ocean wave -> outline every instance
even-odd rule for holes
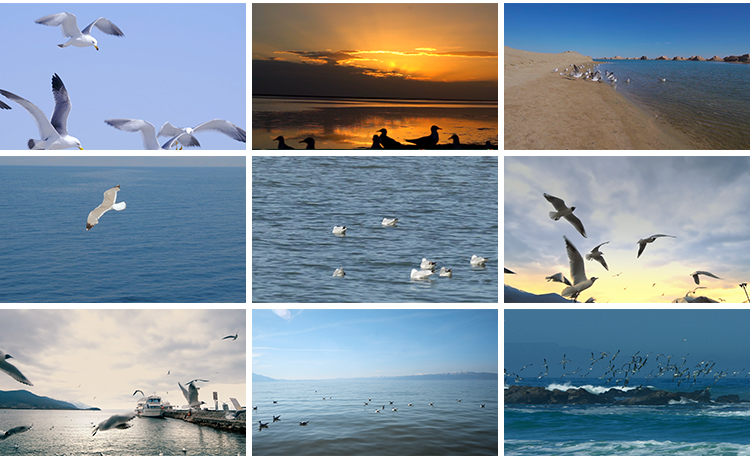
[[[745,456],[750,454],[750,445],[724,442],[682,442],[647,440],[625,441],[585,441],[547,442],[540,440],[504,440],[504,455],[639,455],[652,456],[675,455],[703,456],[710,455],[740,455]]]
[[[571,383],[566,382],[561,384],[557,383],[553,383],[547,386],[546,385],[546,389],[551,391],[557,389],[562,391],[566,391],[570,389],[578,390],[579,389],[583,389],[593,394],[599,395],[611,389],[618,389],[625,392],[636,389],[636,387],[613,386],[609,387],[588,384],[584,385],[575,385]],[[647,387],[653,388],[651,385]]]

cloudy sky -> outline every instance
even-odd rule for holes
[[[600,248],[609,267],[608,272],[596,261],[585,261],[586,275],[599,278],[592,287],[581,294],[581,301],[593,296],[599,302],[641,303],[646,302],[670,302],[697,287],[690,274],[697,270],[709,271],[723,279],[702,278],[698,294],[737,303],[748,300],[738,284],[750,281],[750,214],[747,202],[750,191],[750,157],[644,157],[505,157],[504,162],[504,265],[518,274],[505,276],[505,283],[519,289],[538,294],[562,292],[564,285],[545,281],[545,277],[560,272],[570,279],[570,270],[563,235],[567,237],[583,256],[600,243],[611,241]],[[588,238],[584,239],[567,220],[553,221],[548,214],[555,209],[544,197],[543,192],[561,198],[567,205],[576,207],[575,212],[585,227]],[[658,233],[672,235],[677,238],[660,238],[647,246],[639,259],[637,253],[639,240]]]
[[[246,167],[246,156],[192,156],[182,155],[180,156],[72,156],[0,156],[0,166],[74,166],[123,167]]]
[[[246,311],[242,309],[119,310],[1,309],[0,314],[0,350],[13,356],[9,361],[33,383],[33,387],[19,383],[4,373],[0,373],[0,391],[27,390],[37,395],[70,402],[79,402],[105,409],[133,410],[140,395],[131,396],[138,388],[147,394],[156,393],[174,405],[183,406],[186,402],[177,383],[183,384],[197,378],[210,380],[198,384],[200,399],[213,407],[212,391],[217,391],[219,400],[229,403],[229,398],[234,397],[244,405],[246,398]],[[237,340],[221,338],[239,333]]]

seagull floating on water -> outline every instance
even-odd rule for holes
[[[440,277],[452,277],[452,271],[450,268],[442,267],[441,268],[439,274]]]
[[[333,234],[340,235],[345,235],[347,229],[346,226],[334,226],[332,232]]]
[[[263,427],[267,428],[268,427],[268,423],[262,423],[260,420],[259,422],[259,427],[261,428],[265,428]]]
[[[52,78],[52,89],[55,105],[52,118],[48,120],[45,114],[35,105],[27,100],[8,91],[0,89],[0,94],[17,103],[27,110],[34,120],[40,133],[41,140],[30,139],[27,143],[29,150],[55,150],[76,147],[83,151],[80,141],[76,138],[69,135],[67,131],[67,121],[72,105],[66,88],[58,75],[54,74]]]
[[[344,277],[345,275],[345,271],[344,273],[343,267],[336,268],[333,274],[332,277]]]
[[[586,260],[593,260],[597,261],[602,264],[602,265],[608,272],[608,267],[603,257],[603,253],[598,250],[603,245],[609,243],[610,241],[606,242],[602,243],[595,247],[590,253],[586,255]]]
[[[97,51],[99,50],[97,40],[91,34],[92,28],[95,26],[104,33],[116,36],[124,36],[123,32],[113,23],[109,20],[103,17],[97,19],[80,31],[77,25],[77,20],[76,16],[70,13],[63,12],[42,17],[34,23],[50,26],[62,26],[62,33],[64,37],[70,37],[66,43],[56,45],[61,48],[69,46],[82,47],[94,46]]]
[[[220,132],[237,141],[246,143],[246,131],[230,122],[222,119],[216,119],[200,124],[193,128],[188,127],[184,128],[177,127],[168,122],[164,123],[156,137],[173,137],[178,136],[177,142],[186,147],[199,147],[201,146],[194,134],[201,132],[209,131]]]
[[[303,421],[299,422],[300,426],[305,426],[307,425],[309,421]]]
[[[13,435],[18,434],[25,432],[29,430],[33,427],[33,423],[31,426],[20,426],[14,427],[8,430],[9,431],[4,431],[0,430],[0,441],[4,440]],[[17,447],[19,445],[14,445]]]
[[[428,148],[435,147],[439,140],[437,131],[442,129],[434,125],[430,127],[431,134],[427,136],[416,139],[406,139],[406,141],[415,144],[419,148]]]
[[[283,136],[279,136],[276,138],[272,140],[277,141],[279,141],[278,148],[279,149],[281,150],[286,149],[294,149],[294,148],[285,144]]]
[[[597,277],[593,277],[589,279],[586,277],[583,259],[578,251],[572,243],[563,235],[566,244],[566,248],[569,260],[571,276],[573,280],[573,285],[565,288],[561,294],[564,297],[569,297],[574,300],[575,300],[582,291],[592,286]]]
[[[145,150],[169,150],[176,145],[177,141],[184,133],[181,133],[174,136],[160,146],[158,142],[155,128],[153,124],[141,119],[106,119],[105,123],[117,129],[128,132],[140,132],[143,140],[143,146]]]
[[[99,223],[99,219],[103,214],[112,209],[119,211],[126,209],[126,203],[124,202],[115,203],[117,196],[117,194],[120,190],[120,185],[118,185],[105,191],[103,201],[99,206],[90,212],[87,218],[86,230],[89,230]]]
[[[7,374],[17,381],[26,385],[33,386],[33,384],[13,365],[7,362],[7,359],[14,358],[10,355],[0,351],[0,369]]]
[[[557,273],[553,275],[545,277],[545,278],[549,283],[549,281],[553,281],[563,283],[567,285],[572,285],[568,279],[564,277],[565,276],[561,273]]]
[[[280,415],[278,416],[273,416],[272,414],[273,422],[280,421]]]
[[[431,270],[422,270],[412,269],[411,274],[411,279],[420,280],[427,280],[430,276],[434,274],[435,273]]]
[[[487,261],[489,261],[489,258],[481,257],[476,255],[472,255],[470,262],[471,266],[478,267],[484,267]]]
[[[695,271],[695,272],[691,274],[696,284],[700,284],[699,275],[703,275],[717,279],[722,279],[718,277],[709,272],[705,271]]]
[[[298,143],[306,143],[307,145],[306,149],[315,149],[315,141],[312,137],[308,137]]]
[[[650,243],[654,242],[657,238],[662,237],[668,237],[675,238],[675,236],[668,235],[664,234],[656,234],[649,237],[642,239],[639,240],[637,244],[639,244],[639,248],[637,256],[638,259],[643,252],[647,244]]]
[[[126,423],[136,417],[136,413],[127,413],[129,414],[114,415],[98,424],[94,429],[92,435],[93,437],[99,431],[105,431],[113,428],[122,429],[126,429],[132,426]]]
[[[436,262],[428,260],[424,257],[421,262],[420,267],[423,270],[432,270],[436,267]]]
[[[399,220],[398,218],[383,218],[382,222],[380,223],[384,226],[396,226]]]
[[[544,193],[544,197],[551,203],[556,210],[556,212],[549,212],[550,218],[557,222],[560,218],[564,218],[570,222],[574,227],[583,237],[587,237],[585,230],[581,222],[573,213],[576,207],[572,207],[568,208],[563,200],[554,196]]]

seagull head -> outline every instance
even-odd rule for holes
[[[278,140],[283,141],[284,139],[284,137],[283,136],[279,136],[276,138],[272,140],[276,141],[280,141]]]
[[[442,129],[434,125],[431,127],[431,131],[433,131],[442,130]]]
[[[375,132],[380,132],[384,135],[388,134],[387,133],[387,129],[383,128],[384,129],[381,129]]]

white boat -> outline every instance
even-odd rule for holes
[[[164,406],[162,403],[162,399],[157,395],[150,395],[152,396],[145,397],[139,400],[135,410],[138,416],[145,417],[163,417]]]

